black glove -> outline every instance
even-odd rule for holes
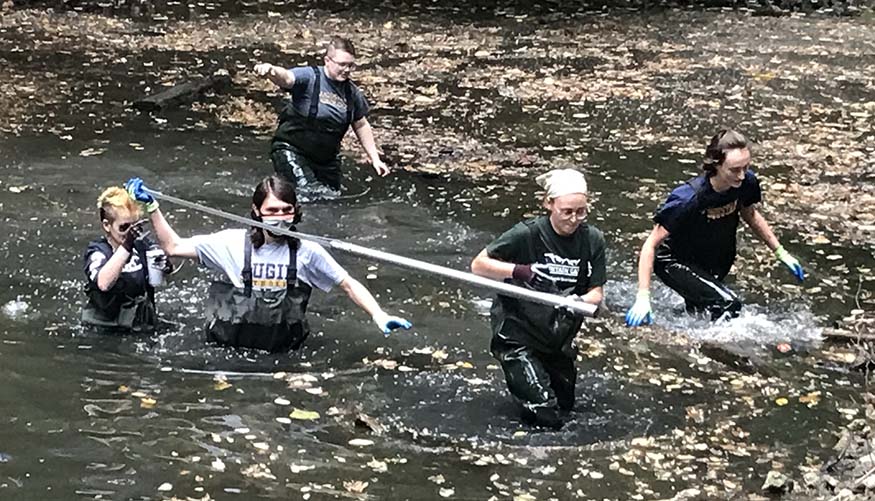
[[[536,264],[519,264],[515,265],[512,275],[513,278],[524,282],[528,284],[534,289],[543,292],[547,292],[554,293],[559,291],[555,281],[547,272],[548,266],[544,264],[534,263]]]

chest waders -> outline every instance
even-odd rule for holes
[[[81,323],[108,332],[148,332],[155,329],[157,322],[157,316],[154,303],[154,290],[148,283],[148,271],[146,257],[146,243],[136,242],[134,249],[141,263],[141,273],[134,276],[122,273],[110,291],[101,291],[90,279],[85,289],[88,299],[81,315]],[[113,255],[113,249],[105,239],[90,243],[89,248],[95,248],[109,258]],[[86,263],[86,275],[88,271]]]
[[[252,249],[251,239],[247,235],[244,239],[244,267],[242,273],[244,285],[242,289],[227,282],[215,281],[210,288],[206,312],[210,320],[206,329],[208,338],[222,345],[278,352],[299,348],[309,333],[309,327],[305,315],[311,292],[310,286],[297,280],[297,256],[298,240],[289,240],[289,262],[286,275],[287,287],[279,290],[253,290],[251,259]]]
[[[345,121],[341,124],[332,124],[327,119],[319,120],[318,115],[320,100],[322,75],[318,67],[314,67],[309,110],[306,116],[299,113],[292,102],[288,103],[279,116],[279,123],[273,139],[272,148],[272,157],[283,154],[283,149],[295,154],[288,161],[288,169],[276,165],[277,159],[274,160],[276,171],[290,170],[294,177],[293,181],[305,180],[311,182],[315,179],[333,188],[340,189],[341,175],[338,158],[341,142],[353,120],[353,86],[351,82],[345,82],[344,96],[346,107]]]
[[[533,347],[545,352],[571,351],[572,341],[583,323],[583,316],[571,313],[563,309],[499,295],[498,298],[499,306],[503,311],[504,321],[493,321],[493,332],[496,337],[504,337],[524,342],[528,339],[534,341]],[[580,256],[578,276],[572,293],[581,294],[585,293],[589,282],[588,270],[591,253],[589,241],[589,229],[585,226],[584,235],[585,245]],[[530,262],[536,262],[548,250],[542,240],[536,223],[529,226],[529,244]]]

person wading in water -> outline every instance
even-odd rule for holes
[[[310,332],[305,314],[313,286],[327,292],[337,285],[358,305],[369,314],[380,331],[386,334],[397,328],[410,329],[412,323],[384,312],[368,289],[352,277],[319,244],[271,233],[260,228],[234,229],[183,239],[172,229],[139,178],[133,178],[126,183],[126,188],[136,200],[156,206],[150,214],[150,220],[161,248],[169,255],[197,259],[201,264],[219,275],[210,287],[206,307],[208,322],[206,329],[208,339],[221,345],[280,352],[299,348]],[[256,185],[252,196],[251,219],[282,229],[293,231],[301,216],[294,185],[279,176],[269,176]]]
[[[741,218],[800,282],[804,279],[804,271],[798,260],[788,253],[780,243],[771,228],[756,207],[762,197],[758,179],[750,169],[751,157],[747,140],[741,133],[726,129],[713,136],[706,148],[702,174],[675,188],[654,215],[655,226],[642,246],[638,262],[638,289],[636,300],[625,316],[627,325],[638,326],[652,322],[650,295],[651,274],[654,270],[661,281],[683,297],[689,312],[706,312],[712,320],[736,317],[742,308],[741,299],[723,283],[736,258],[736,232]]]
[[[355,66],[356,51],[351,41],[340,37],[333,37],[325,50],[324,66],[302,67],[287,69],[267,63],[256,64],[254,72],[291,93],[291,99],[279,116],[278,125],[271,144],[271,158],[276,173],[295,183],[302,194],[338,192],[341,188],[342,174],[339,154],[341,142],[350,125],[367,154],[376,173],[380,176],[386,176],[390,170],[382,160],[376,145],[372,128],[367,118],[369,106],[362,92],[349,78]]]
[[[538,177],[537,182],[547,191],[542,204],[550,214],[517,224],[488,245],[471,263],[472,273],[498,280],[504,280],[523,287],[564,296],[577,295],[584,302],[597,305],[603,301],[605,278],[605,241],[602,232],[585,222],[588,210],[587,187],[583,174],[572,169],[552,170]],[[522,406],[522,418],[528,423],[559,429],[563,424],[563,414],[574,407],[577,369],[575,363],[577,353],[573,341],[583,322],[583,315],[498,294],[491,308],[492,341],[491,352],[501,364],[509,391]]]

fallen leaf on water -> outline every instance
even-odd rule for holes
[[[818,404],[821,397],[821,391],[815,391],[799,397],[799,401],[808,405],[808,407],[813,407]]]
[[[445,479],[443,475],[442,474],[438,474],[438,475],[429,476],[428,479],[429,480],[441,486],[444,482],[445,484]]]
[[[141,398],[140,406],[147,409],[151,408],[155,406],[157,402],[155,399],[148,397],[143,397],[145,398]]]
[[[309,411],[295,408],[290,414],[289,417],[293,419],[300,420],[315,420],[320,418],[320,414],[315,411]]]
[[[386,472],[388,469],[386,462],[377,460],[378,459],[374,459],[366,464],[375,472],[380,473]]]
[[[357,481],[345,481],[343,484],[344,488],[349,492],[358,493],[363,493],[368,486],[368,482],[364,482],[356,480]]]
[[[456,493],[455,492],[453,488],[440,488],[439,491],[439,495],[442,497],[447,498],[452,496]]]
[[[211,464],[212,469],[219,472],[224,472],[225,470],[225,466],[224,462],[220,459],[216,458],[218,459],[213,460]]]
[[[275,404],[285,406],[290,405],[290,401],[286,399],[281,397],[277,397],[274,401]]]
[[[232,385],[226,381],[223,380],[215,381],[214,388],[217,391],[221,391],[231,387]]]
[[[354,446],[361,447],[373,445],[374,443],[373,441],[366,439],[362,439],[358,438],[356,439],[351,439],[348,443],[349,445]]]
[[[165,482],[160,485],[157,489],[158,491],[162,492],[166,492],[172,490],[173,487],[171,483]]]
[[[783,397],[780,397],[775,400],[776,405],[780,406],[784,406],[788,404],[788,399]]]
[[[105,152],[107,150],[104,148],[88,148],[88,149],[80,151],[79,155],[85,157],[99,155]]]

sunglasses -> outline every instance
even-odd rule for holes
[[[121,224],[117,227],[117,231],[121,233],[125,233],[135,226],[139,226],[145,222],[145,220],[140,220],[138,221],[125,223]]]

